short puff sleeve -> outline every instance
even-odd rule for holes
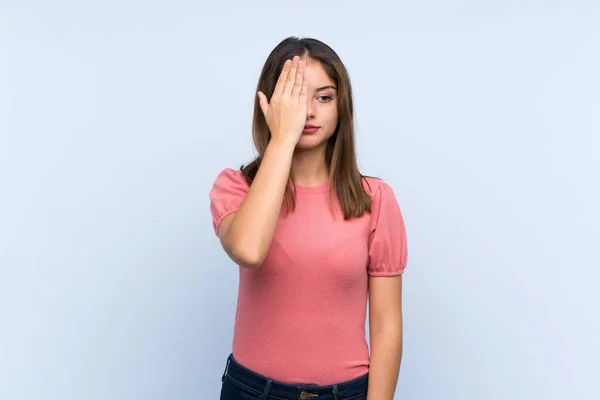
[[[373,201],[371,215],[371,228],[368,249],[368,258],[367,273],[371,276],[394,276],[403,274],[407,263],[407,243],[406,232],[403,217],[398,203],[391,187],[386,183],[379,181],[373,197]]]
[[[228,168],[220,172],[215,181],[209,194],[210,202],[210,210],[212,215],[214,232],[218,237],[219,231],[219,227],[224,218],[228,215],[235,212],[239,209],[249,190],[249,185],[240,170],[235,170]]]

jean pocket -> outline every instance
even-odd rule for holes
[[[259,400],[261,397],[261,393],[247,386],[242,383],[237,381],[230,376],[226,374],[222,384],[220,400]]]

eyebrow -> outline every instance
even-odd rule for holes
[[[317,92],[327,89],[332,89],[337,91],[337,88],[336,87],[331,85],[326,85],[328,86],[323,86],[316,89],[316,93]]]

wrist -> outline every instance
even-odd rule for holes
[[[288,151],[293,153],[294,148],[295,149],[297,142],[289,139],[274,139],[272,137],[267,146],[269,148],[275,148],[279,151]]]

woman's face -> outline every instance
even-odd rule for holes
[[[297,149],[306,150],[320,148],[325,148],[328,140],[333,134],[337,127],[338,116],[337,101],[337,89],[323,68],[319,61],[305,58],[306,62],[305,74],[308,82],[308,103],[307,116],[305,124],[320,127],[313,133],[303,133],[296,147]]]

